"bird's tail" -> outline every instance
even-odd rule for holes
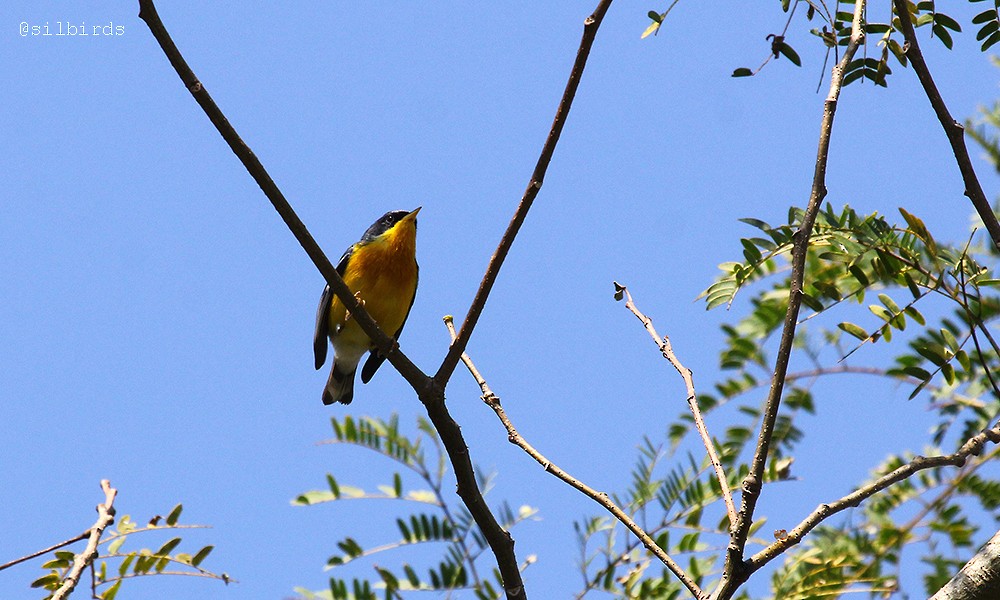
[[[335,360],[331,373],[323,393],[323,401],[324,405],[328,405],[338,402],[346,405],[351,403],[353,399],[356,366],[348,373],[343,372],[339,363]]]

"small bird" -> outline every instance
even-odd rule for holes
[[[418,279],[418,267],[415,255],[415,243],[418,208],[412,211],[389,211],[370,226],[359,241],[346,250],[336,268],[347,285],[382,330],[398,340],[414,301]],[[363,367],[361,376],[363,383],[368,383],[385,359],[327,284],[321,296],[317,313],[314,341],[315,368],[319,370],[325,363],[329,339],[334,348],[333,366],[322,397],[325,406],[338,402],[349,405],[353,398],[355,373],[361,358],[367,350],[370,354]]]

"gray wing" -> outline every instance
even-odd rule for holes
[[[316,317],[316,324],[313,343],[314,347],[315,368],[319,370],[325,362],[328,350],[329,330],[329,313],[331,304],[335,295],[328,284],[324,288],[320,299]],[[343,277],[348,262],[353,250],[353,245],[342,256],[335,270]]]
[[[363,383],[368,383],[378,369],[386,359],[377,349],[372,349],[362,369],[361,378]],[[392,337],[398,341],[415,299],[416,291],[416,284],[414,290],[414,294],[412,298],[406,314],[400,327]],[[417,284],[419,281],[419,265],[417,271]]]

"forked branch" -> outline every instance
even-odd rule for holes
[[[728,600],[751,573],[744,561],[744,550],[762,487],[762,479],[768,458],[793,344],[799,310],[801,306],[806,257],[816,215],[827,192],[825,181],[834,118],[847,67],[864,38],[863,21],[865,0],[856,0],[849,43],[841,59],[833,69],[829,93],[825,100],[811,194],[800,225],[794,236],[787,310],[785,315],[770,388],[765,402],[761,427],[749,473],[742,483],[741,505],[729,544],[721,581],[712,600]]]
[[[507,431],[509,441],[522,449],[548,472],[590,498],[602,506],[635,535],[645,548],[665,565],[691,593],[693,597],[700,600],[706,597],[698,585],[669,554],[654,541],[652,537],[611,500],[607,493],[595,490],[554,464],[532,446],[516,429],[503,408],[499,397],[493,392],[468,355],[462,352],[461,359],[481,388],[483,401],[493,410]],[[453,341],[458,337],[450,314],[444,320]]]
[[[932,77],[922,54],[907,6],[907,0],[893,0],[894,11],[899,19],[900,28],[905,38],[904,50],[949,141],[965,185],[965,195],[970,199],[983,222],[995,246],[1000,249],[1000,225],[985,194],[976,174],[965,143],[965,128],[952,117]]]
[[[266,196],[342,303],[389,361],[415,389],[419,390],[428,386],[429,378],[399,350],[397,343],[379,328],[363,306],[349,289],[254,153],[242,139],[217,105],[203,84],[188,65],[163,24],[152,0],[139,0],[140,11],[139,16],[146,24],[185,86]]]
[[[113,505],[118,490],[111,487],[109,480],[101,480],[101,487],[105,494],[105,501],[97,506],[98,518],[88,531],[88,541],[84,550],[76,555],[67,575],[60,586],[51,596],[51,600],[62,600],[70,595],[76,587],[83,572],[98,556],[97,547],[104,530],[114,522],[115,510]]]
[[[784,537],[774,542],[747,560],[747,567],[750,572],[755,571],[790,547],[800,542],[806,534],[826,519],[848,508],[855,507],[868,498],[922,470],[946,466],[962,467],[970,457],[980,455],[987,442],[1000,443],[1000,423],[968,439],[954,454],[929,457],[919,456],[868,484],[833,502],[820,505]]]
[[[549,133],[523,196],[489,263],[486,271],[456,339],[451,346],[435,376],[442,389],[451,376],[466,347],[483,309],[506,256],[542,185],[544,177],[567,119],[576,92],[582,77],[590,51],[599,27],[613,0],[601,0],[594,12],[584,21],[584,30],[573,67]]]

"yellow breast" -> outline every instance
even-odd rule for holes
[[[364,303],[364,307],[385,333],[392,336],[401,328],[408,314],[417,287],[418,269],[415,257],[415,228],[412,223],[404,221],[370,242],[355,246],[343,275],[346,284]],[[336,347],[344,345],[367,348],[371,345],[369,338],[352,319],[348,319],[345,308],[338,298],[334,298],[330,307],[330,333]]]

